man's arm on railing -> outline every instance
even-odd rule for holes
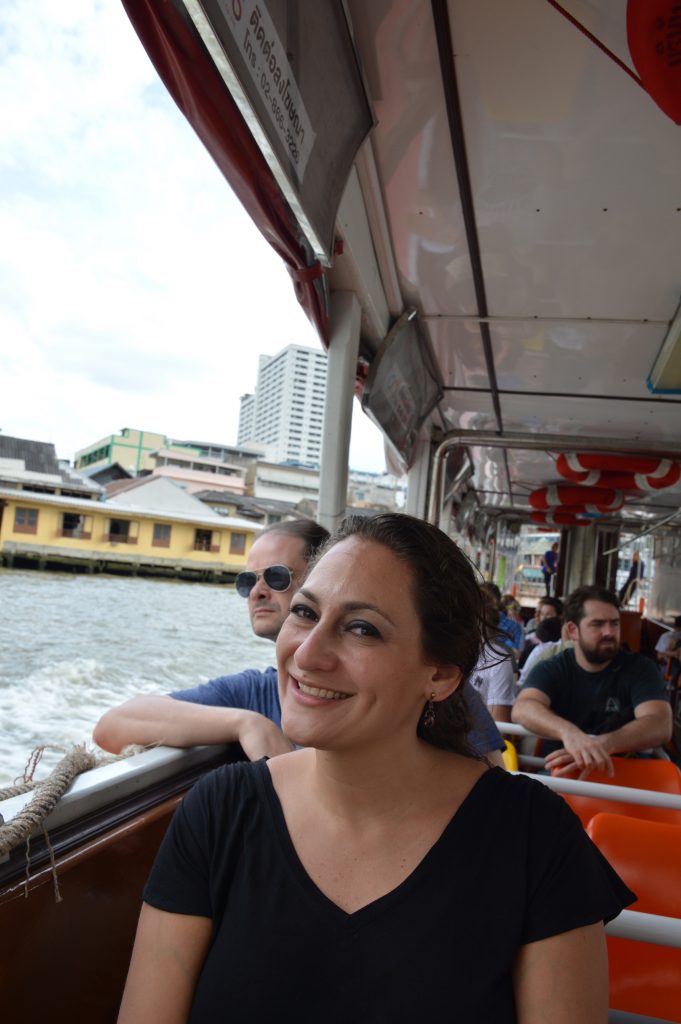
[[[155,743],[178,747],[239,742],[249,758],[254,760],[266,755],[270,757],[292,750],[292,746],[278,727],[263,715],[250,710],[203,705],[175,699],[164,695],[138,696],[105,713],[94,728],[93,740],[104,749],[114,753],[131,744],[149,745]]]
[[[552,768],[549,758],[567,754],[570,765],[586,773],[597,768],[612,776],[614,771],[611,759],[602,737],[589,736],[572,723],[554,713],[550,707],[550,699],[543,691],[526,686],[519,694],[512,711],[512,721],[522,725],[533,733],[546,738],[559,740],[565,750],[555,752],[547,758],[547,767]],[[565,768],[562,762],[555,767]]]
[[[633,753],[662,745],[670,740],[672,732],[672,719],[671,706],[665,701],[653,700],[641,703],[634,710],[635,719],[610,733],[605,733],[598,737],[606,751],[611,755]],[[562,774],[572,771],[578,766],[567,750],[557,750],[548,755],[545,763],[547,769]]]

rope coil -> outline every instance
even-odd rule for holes
[[[0,826],[0,856],[6,854],[28,839],[32,832],[42,824],[54,808],[76,776],[83,772],[95,767],[102,761],[92,752],[87,750],[84,745],[75,747],[60,760],[51,773],[45,780],[35,783],[29,775],[24,782],[0,791],[0,799],[4,799],[34,790],[34,795],[27,805],[16,814],[14,818]],[[38,748],[39,754],[38,758],[33,754],[28,768],[34,770],[45,748]]]
[[[38,828],[42,831],[49,854],[56,902],[61,902],[54,852],[44,822],[77,776],[96,767],[113,763],[148,748],[129,746],[119,755],[98,755],[84,745],[74,745],[57,764],[45,779],[37,782],[32,778],[46,748],[64,752],[64,748],[47,745],[36,748],[30,756],[22,777],[12,785],[0,790],[0,801],[33,791],[33,797],[9,822],[2,822],[0,817],[0,858],[23,844],[26,848],[26,869],[25,896],[28,897],[28,884],[30,873],[30,842],[32,833]]]

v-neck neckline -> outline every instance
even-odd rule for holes
[[[276,834],[289,868],[298,884],[312,902],[321,910],[325,910],[343,922],[354,926],[378,915],[405,898],[418,883],[449,839],[452,833],[459,830],[468,814],[470,805],[475,802],[484,780],[503,770],[495,767],[487,769],[475,782],[440,834],[412,871],[395,888],[353,911],[347,912],[323,892],[309,874],[301,861],[289,832],[282,806],[265,760],[258,762],[260,781],[273,822]]]

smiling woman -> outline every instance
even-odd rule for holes
[[[224,768],[201,781],[184,801],[163,844],[147,888],[120,1022],[206,1022],[231,1012],[237,1020],[269,1021],[288,1007],[300,1021],[410,1021],[424,1019],[540,1024],[550,998],[554,1022],[602,1023],[607,1014],[605,950],[602,924],[635,898],[592,845],[567,805],[537,782],[510,776],[467,753],[457,693],[477,657],[483,634],[483,605],[473,570],[452,541],[434,527],[403,515],[348,519],[330,541],[293,599],[277,643],[283,724],[288,735],[307,748],[274,759]],[[504,928],[494,927],[503,901]]]

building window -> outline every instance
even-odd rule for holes
[[[91,517],[87,517],[76,513],[69,513],[65,512],[62,516],[62,520],[61,527],[58,532],[58,536],[66,538],[89,540],[91,538],[92,522]]]
[[[109,522],[109,532],[104,534],[104,539],[113,543],[137,544],[137,537],[132,535],[131,530],[131,522],[127,520],[112,518]]]
[[[20,507],[15,508],[14,533],[37,534],[38,510]]]
[[[168,548],[170,546],[171,530],[171,526],[167,524],[161,524],[155,523],[153,527],[153,533],[152,546]]]
[[[230,543],[229,554],[242,555],[245,553],[246,537],[246,533],[235,532],[231,532],[230,537]]]
[[[215,553],[219,551],[219,544],[213,544],[213,531],[201,529],[197,529],[195,533],[194,550]]]

